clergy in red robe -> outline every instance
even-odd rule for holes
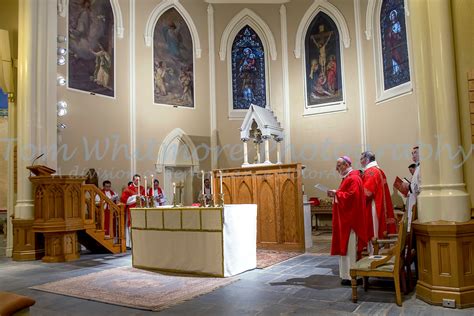
[[[149,197],[152,197],[154,207],[165,205],[166,199],[161,187],[159,185],[159,181],[158,179],[154,179],[153,183],[153,187],[148,189],[148,193],[147,191]]]
[[[391,196],[386,177],[383,171],[378,165],[375,159],[375,154],[369,151],[361,153],[360,164],[364,168],[363,179],[365,198],[365,212],[367,221],[366,225],[368,230],[368,234],[369,238],[375,237],[378,238],[383,238],[387,236],[387,234],[395,234],[397,229],[394,213],[393,205],[391,200]]]
[[[350,157],[344,156],[337,160],[337,164],[336,169],[342,178],[342,182],[337,190],[332,190],[328,191],[328,196],[334,198],[333,205],[333,230],[331,250],[331,255],[340,255],[339,270],[343,285],[350,285],[350,267],[355,264],[357,251],[356,250],[356,235],[360,241],[366,244],[368,240],[363,213],[365,199],[364,196],[363,184],[359,170],[353,170],[351,166],[352,163]]]
[[[130,208],[137,207],[137,203],[143,199],[145,192],[144,188],[140,184],[140,175],[136,174],[133,178],[133,183],[130,185],[122,192],[121,201],[123,203],[126,205],[125,210],[125,227],[126,247],[131,248],[131,239],[130,232],[131,223]]]
[[[105,180],[104,182],[103,180],[103,187],[101,190],[107,197],[115,203],[118,201],[118,196],[111,188],[111,183],[109,180]],[[104,227],[105,235],[108,236],[110,235],[110,208],[108,203],[104,203]],[[114,224],[113,222],[114,232],[116,232],[115,228],[115,224],[116,220],[114,217]],[[116,236],[116,234],[113,235]]]

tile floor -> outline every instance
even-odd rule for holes
[[[392,285],[389,281],[374,280],[375,287],[366,292],[359,288],[359,300],[357,304],[351,302],[351,287],[341,287],[338,275],[338,258],[325,255],[317,255],[308,253],[268,268],[249,271],[239,275],[239,281],[160,312],[160,315],[312,315],[467,315],[474,315],[474,308],[461,310],[448,309],[429,305],[415,298],[413,293],[404,297],[403,307],[397,307]],[[31,309],[31,315],[145,315],[151,312],[53,294],[29,289],[31,286],[117,267],[131,265],[131,255],[127,253],[122,255],[94,254],[84,254],[78,261],[65,263],[47,264],[40,261],[28,262],[16,262],[4,257],[0,259],[0,290],[13,292],[33,297],[37,302]]]

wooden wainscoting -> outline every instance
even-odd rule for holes
[[[224,203],[229,204],[257,204],[257,247],[265,249],[304,251],[305,247],[304,242],[303,210],[301,178],[302,164],[288,164],[284,165],[273,165],[243,168],[223,169],[223,183]],[[218,191],[220,188],[218,171],[214,171],[214,186]]]

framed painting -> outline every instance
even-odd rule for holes
[[[341,53],[339,33],[336,25],[332,19],[325,13],[319,12],[310,24],[305,37],[305,60],[306,98],[307,107],[320,106],[330,103],[343,102],[343,96],[341,68]]]
[[[114,62],[114,47],[115,43],[114,28],[114,20],[113,11],[109,0],[69,0],[68,13],[68,87],[74,89],[103,96],[115,97]]]
[[[155,25],[153,47],[154,73],[154,103],[175,106],[194,108],[194,69],[193,40],[190,31],[186,22],[176,9],[171,8],[162,14]]]

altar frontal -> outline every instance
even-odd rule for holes
[[[132,234],[132,267],[180,273],[187,273],[227,277],[252,269],[256,268],[256,236],[257,204],[234,204],[221,207],[175,207],[135,208],[131,210]]]

